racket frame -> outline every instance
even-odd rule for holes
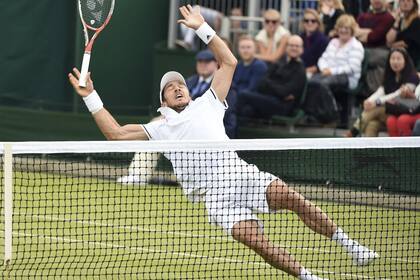
[[[79,87],[86,87],[87,80],[87,76],[89,68],[91,54],[94,42],[99,35],[108,24],[112,16],[114,10],[115,4],[115,0],[112,0],[111,7],[106,19],[102,25],[98,28],[95,28],[87,24],[83,17],[82,7],[81,4],[81,0],[79,0],[78,3],[79,10],[79,14],[83,27],[84,36],[85,40],[85,47],[82,64],[80,76],[79,81]],[[94,31],[95,33],[90,40],[88,30]]]

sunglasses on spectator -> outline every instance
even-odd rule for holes
[[[271,24],[269,23],[274,24],[276,24],[280,21],[278,20],[273,20],[265,19],[265,23],[267,24]]]
[[[304,21],[303,19],[304,23],[315,23],[319,22],[315,19],[304,19]]]

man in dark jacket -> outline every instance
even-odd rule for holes
[[[281,58],[278,62],[270,66],[266,76],[263,78],[258,87],[258,92],[242,92],[238,97],[238,103],[237,110],[239,115],[246,118],[261,118],[268,119],[275,115],[287,116],[292,114],[298,104],[306,82],[306,75],[305,68],[300,58],[303,52],[303,41],[299,36],[293,35],[288,40],[286,51],[286,55]]]
[[[202,95],[209,89],[215,73],[218,69],[218,64],[213,53],[208,49],[199,52],[196,56],[196,74],[188,78],[186,81],[187,86],[190,92],[191,99],[194,100]],[[232,139],[237,138],[237,123],[236,108],[237,96],[236,92],[231,88],[228,95],[226,100],[229,106],[225,113],[224,122],[226,134]]]

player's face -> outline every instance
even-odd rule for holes
[[[181,81],[172,81],[165,86],[164,91],[164,100],[162,104],[164,106],[166,106],[178,112],[180,112],[185,109],[185,108],[189,103],[191,99],[189,93],[188,89],[185,84]]]

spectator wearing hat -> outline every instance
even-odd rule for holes
[[[186,81],[187,86],[190,92],[190,95],[193,100],[201,96],[209,89],[215,73],[218,68],[218,64],[213,53],[208,49],[201,51],[197,53],[196,58],[196,74],[188,78]],[[237,96],[236,91],[231,88],[228,95],[226,100],[229,106],[225,113],[224,122],[226,133],[231,139],[237,138],[237,127],[236,104]]]

